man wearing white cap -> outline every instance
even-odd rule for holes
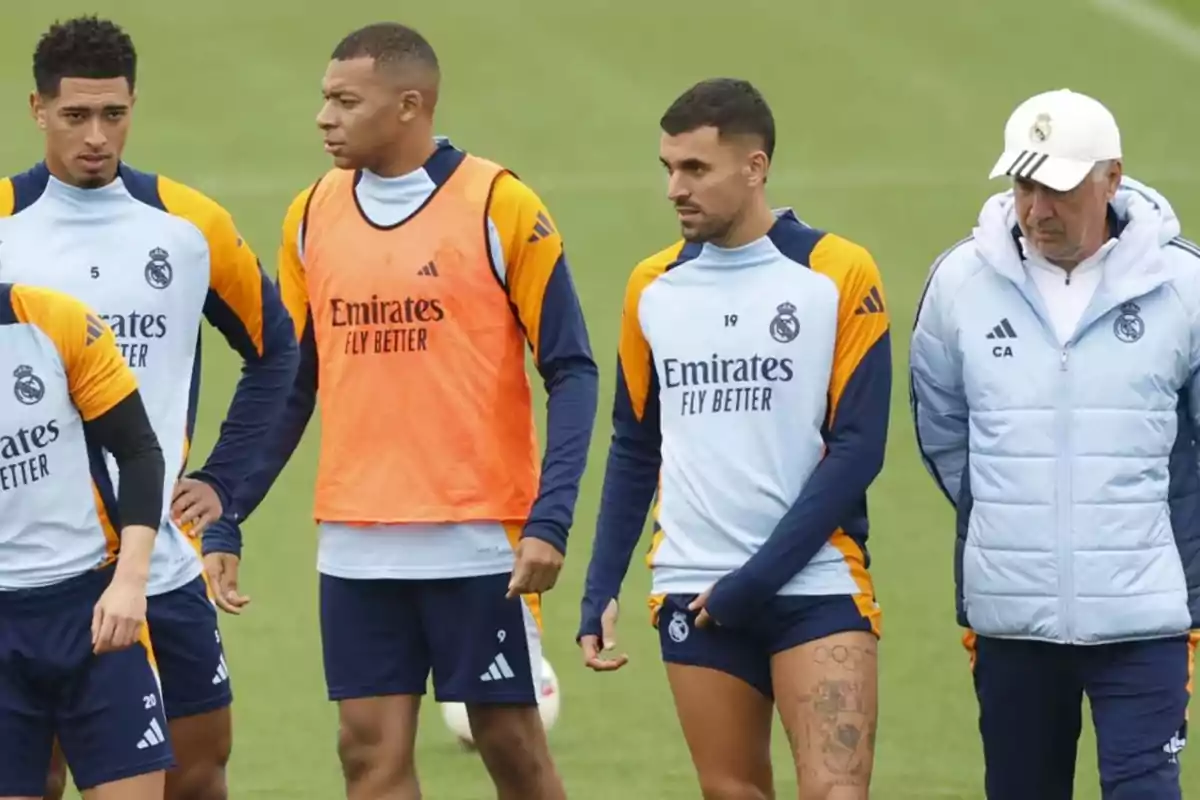
[[[1065,90],[1037,95],[1016,108],[1005,129],[1005,148],[991,175],[1011,178],[1012,188],[987,200],[972,235],[948,250],[935,262],[919,307],[910,350],[911,398],[918,442],[926,467],[958,512],[955,570],[958,622],[965,628],[980,711],[988,800],[1054,800],[1071,797],[1083,695],[1088,695],[1097,735],[1101,786],[1105,800],[1181,798],[1178,755],[1184,745],[1194,639],[1189,635],[1200,617],[1200,479],[1195,436],[1200,424],[1200,249],[1180,237],[1180,224],[1164,197],[1123,175],[1120,133],[1112,114],[1093,98]]]

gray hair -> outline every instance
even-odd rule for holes
[[[1108,179],[1108,175],[1113,165],[1117,163],[1119,159],[1109,159],[1096,162],[1093,167],[1089,175],[1090,179],[1096,182],[1103,182]]]

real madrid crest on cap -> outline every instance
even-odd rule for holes
[[[25,405],[34,405],[41,401],[45,394],[45,383],[34,373],[33,368],[27,365],[22,365],[17,367],[13,374],[16,379],[14,387],[14,394],[17,400]]]
[[[1036,118],[1030,130],[1030,138],[1033,142],[1038,143],[1047,141],[1050,137],[1052,131],[1051,118],[1048,113],[1041,113]]]

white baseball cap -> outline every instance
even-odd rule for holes
[[[1034,181],[1057,191],[1068,191],[1078,186],[1097,162],[1122,158],[1120,131],[1114,117],[1104,105],[1089,96],[1065,89],[1041,93],[1025,101],[1010,116],[1005,129],[1005,148],[989,177],[1006,176]]]

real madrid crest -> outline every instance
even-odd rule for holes
[[[769,331],[772,338],[781,343],[789,343],[796,339],[800,330],[800,322],[795,315],[796,305],[786,301],[777,306],[777,315],[770,321]]]
[[[45,394],[45,384],[34,372],[32,366],[22,365],[17,367],[13,374],[16,379],[14,387],[14,395],[19,402],[25,405],[34,405],[41,401]]]
[[[1140,308],[1135,302],[1127,302],[1120,306],[1118,315],[1114,321],[1113,330],[1117,339],[1125,343],[1132,343],[1138,341],[1145,333],[1145,324],[1140,315]]]
[[[1036,118],[1030,130],[1030,139],[1037,144],[1048,140],[1052,132],[1051,116],[1046,113],[1041,113]]]
[[[170,286],[173,278],[173,269],[168,260],[170,255],[166,250],[156,247],[149,252],[149,261],[146,265],[144,273],[146,281],[151,287],[161,290]]]

